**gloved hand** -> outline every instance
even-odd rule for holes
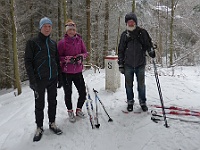
[[[83,61],[83,56],[80,54],[76,56],[76,62],[77,64],[81,64]]]
[[[123,75],[125,72],[124,65],[119,65],[119,70]]]
[[[65,62],[67,63],[71,63],[71,58],[72,60],[73,56],[65,56]]]
[[[71,64],[75,64],[76,62],[76,57],[74,56],[70,58],[70,62]]]
[[[30,83],[30,85],[29,85],[32,90],[37,92],[38,88],[37,83]]]
[[[152,48],[151,51],[148,52],[148,53],[151,58],[155,58],[155,52]]]
[[[58,85],[57,83],[57,88],[61,88],[63,85],[63,81],[61,73],[59,76],[58,74],[58,83],[57,81]]]

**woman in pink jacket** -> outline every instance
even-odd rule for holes
[[[79,94],[76,111],[76,115],[82,118],[86,117],[82,111],[82,107],[86,99],[86,91],[85,82],[82,73],[83,68],[83,64],[82,62],[88,55],[85,45],[81,37],[76,31],[76,24],[70,19],[68,20],[67,20],[65,25],[66,29],[66,33],[63,39],[58,42],[58,50],[62,72],[63,78],[63,84],[65,95],[65,103],[68,110],[69,120],[70,122],[74,122],[76,121],[72,105],[72,83],[74,83],[75,87],[76,87]]]

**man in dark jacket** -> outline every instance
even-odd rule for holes
[[[57,102],[56,98],[57,96],[57,86],[59,89],[62,85],[61,71],[59,63],[59,60],[56,42],[52,41],[50,37],[50,34],[52,30],[52,22],[49,18],[45,17],[40,20],[39,26],[40,32],[37,36],[27,41],[25,52],[25,65],[28,76],[29,77],[30,87],[34,92],[35,98],[35,113],[37,128],[33,141],[38,141],[41,139],[43,132],[44,107],[45,105],[45,90],[47,90],[48,102],[49,129],[53,131],[56,134],[60,134],[63,132],[56,126],[55,121]]]
[[[145,78],[145,74],[146,56],[146,52],[148,52],[149,56],[153,58],[155,57],[155,52],[152,48],[151,38],[146,30],[141,28],[137,26],[137,18],[135,14],[131,12],[131,13],[126,14],[125,18],[126,28],[127,28],[121,35],[120,41],[118,49],[118,57],[119,71],[123,74],[125,75],[125,84],[127,99],[128,105],[127,110],[129,111],[133,111],[134,97],[133,89],[134,73],[135,73],[137,80],[137,86],[139,102],[141,107],[143,111],[147,111],[149,109],[148,108],[146,104],[146,99]]]

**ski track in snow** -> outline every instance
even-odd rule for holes
[[[28,87],[24,87],[22,95],[14,97],[12,91],[11,93],[0,96],[0,128],[1,132],[0,139],[0,150],[67,150],[65,149],[74,150],[125,150],[129,149],[140,150],[199,150],[200,144],[199,144],[200,130],[199,124],[187,123],[168,119],[169,128],[164,128],[164,122],[155,123],[150,120],[151,115],[147,113],[131,113],[125,114],[121,111],[126,108],[126,104],[125,102],[126,98],[124,86],[124,78],[122,74],[121,79],[121,87],[115,92],[106,91],[104,88],[104,82],[105,74],[103,69],[100,74],[89,71],[84,72],[85,79],[86,83],[89,87],[91,97],[94,101],[93,104],[95,107],[95,100],[93,90],[93,88],[99,92],[98,95],[112,119],[113,119],[113,122],[108,122],[108,118],[100,104],[98,104],[99,110],[99,117],[100,129],[92,129],[88,117],[84,119],[77,118],[76,123],[69,123],[67,111],[64,102],[64,93],[62,89],[58,89],[58,95],[57,116],[56,121],[58,125],[63,131],[63,135],[55,135],[48,129],[47,102],[45,104],[44,133],[40,142],[31,142],[36,128],[34,121],[34,104],[33,93]],[[198,102],[200,93],[197,87],[200,87],[200,77],[195,77],[196,81],[191,77],[182,71],[180,76],[159,76],[164,101],[166,106],[175,105],[187,108],[191,108],[200,109],[200,102]],[[146,83],[149,111],[154,108],[149,105],[160,104],[159,97],[157,90],[156,83],[152,71],[146,72]],[[73,85],[73,94],[72,96],[74,109],[75,108],[78,97],[75,87]],[[140,110],[137,98],[136,96],[134,109]],[[200,120],[198,117],[187,116],[186,119],[193,119]],[[83,110],[87,116],[85,104]],[[133,90],[137,93],[136,88],[136,82]]]

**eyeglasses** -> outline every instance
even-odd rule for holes
[[[68,26],[75,27],[77,25],[75,24],[66,24],[65,27]]]

